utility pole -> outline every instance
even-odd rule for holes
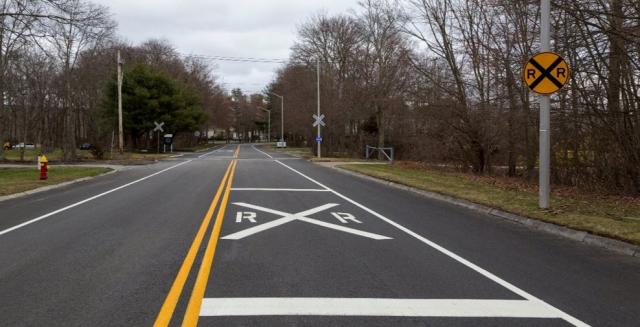
[[[543,209],[549,208],[550,178],[550,95],[540,95],[539,141],[539,207]],[[541,0],[541,17],[540,52],[550,51],[550,0]]]
[[[268,112],[268,143],[270,143],[271,128],[269,127],[271,127],[270,122],[271,111],[269,109]]]
[[[280,142],[284,142],[284,98],[283,96],[271,91],[267,92],[279,98],[281,103],[281,133]]]
[[[284,104],[284,97],[282,96],[280,96],[281,108],[281,142],[284,142]]]
[[[316,60],[317,68],[316,66],[317,80],[317,116],[319,117],[321,116],[320,109],[320,60],[318,56]],[[321,157],[321,141],[319,141],[321,138],[321,127],[319,123],[317,126],[317,158],[320,159]]]
[[[268,112],[268,141],[270,144],[270,136],[271,132],[270,125],[271,110],[266,109],[261,107],[257,107],[261,110]]]
[[[124,144],[123,135],[123,128],[122,105],[122,92],[123,74],[122,70],[123,62],[121,61],[120,50],[117,50],[117,70],[118,106],[118,149],[120,154],[124,153],[123,152],[123,142]]]

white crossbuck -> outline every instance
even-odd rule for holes
[[[234,240],[238,240],[246,237],[293,221],[300,221],[309,223],[327,228],[344,232],[376,240],[392,239],[390,237],[363,231],[335,224],[330,223],[307,217],[308,216],[334,207],[340,205],[335,203],[330,203],[297,213],[292,214],[256,205],[240,202],[236,202],[232,204],[239,206],[277,215],[281,216],[281,218],[265,223],[222,237],[222,239]]]

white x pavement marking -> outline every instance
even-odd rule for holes
[[[377,240],[391,239],[392,238],[377,234],[366,232],[351,228],[329,223],[307,217],[309,215],[323,211],[339,205],[340,204],[330,203],[297,213],[292,214],[264,207],[240,202],[236,202],[235,205],[260,211],[282,216],[281,218],[256,226],[222,237],[221,239],[238,240],[246,237],[287,223],[292,221],[297,220],[336,230]]]

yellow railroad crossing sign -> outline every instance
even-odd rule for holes
[[[523,71],[523,78],[525,83],[532,91],[540,94],[547,95],[554,93],[561,89],[567,82],[569,78],[569,68],[567,62],[558,54],[551,52],[540,52],[531,57],[524,66]]]

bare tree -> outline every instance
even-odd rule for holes
[[[72,103],[71,88],[71,83],[78,58],[83,51],[98,46],[112,36],[115,27],[107,8],[78,0],[70,0],[59,10],[68,16],[68,20],[56,20],[51,25],[51,36],[48,40],[53,49],[54,55],[62,62],[63,88],[62,106],[64,113],[64,136],[63,151],[65,160],[76,160],[76,121],[78,112]]]

